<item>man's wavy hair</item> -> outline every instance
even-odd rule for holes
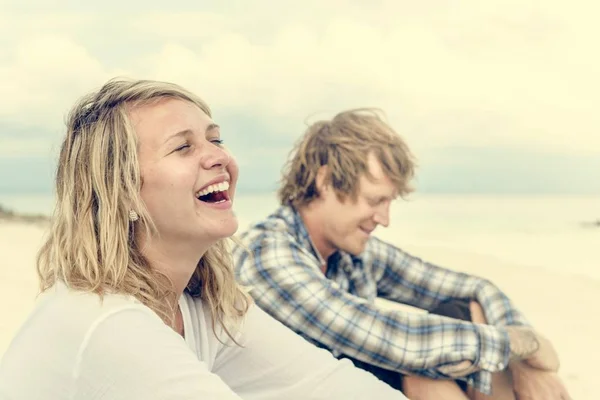
[[[316,184],[317,173],[322,166],[326,166],[325,184],[330,184],[340,199],[357,199],[359,179],[365,173],[369,178],[368,157],[372,153],[381,164],[383,170],[397,188],[399,196],[404,197],[413,191],[410,182],[415,175],[416,162],[408,147],[400,136],[378,115],[379,109],[364,108],[343,111],[330,120],[321,120],[309,125],[303,136],[295,144],[283,169],[280,189],[277,194],[281,205],[291,205],[296,208],[305,206],[319,196]]]
[[[72,109],[67,120],[67,132],[61,147],[56,176],[56,189],[57,201],[48,237],[37,255],[37,268],[42,292],[52,287],[59,281],[72,289],[99,294],[116,293],[131,295],[153,310],[170,326],[173,322],[177,305],[172,283],[166,276],[152,267],[142,254],[135,239],[134,229],[145,229],[148,235],[157,235],[156,229],[140,196],[142,182],[137,155],[138,140],[130,119],[131,109],[169,98],[180,99],[194,104],[210,117],[211,112],[207,104],[195,95],[175,84],[154,81],[115,79],[108,82],[98,91],[83,97]],[[232,340],[230,330],[246,312],[250,301],[246,293],[236,284],[232,267],[232,259],[226,241],[222,240],[210,248],[201,259],[186,289],[192,296],[201,297],[212,313],[214,331],[218,322]],[[130,209],[139,213],[139,220],[134,222],[129,219]]]

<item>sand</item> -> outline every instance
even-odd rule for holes
[[[35,273],[35,256],[42,242],[44,231],[41,225],[2,221],[0,225],[0,304],[2,304],[2,312],[0,320],[0,356],[3,354],[11,339],[28,314],[34,303],[38,288],[38,284]]]
[[[493,281],[509,295],[534,325],[554,343],[560,354],[562,363],[560,374],[574,399],[581,400],[592,400],[598,397],[592,389],[593,375],[600,362],[600,353],[594,344],[594,339],[600,337],[600,318],[594,305],[600,305],[600,282],[588,278],[514,265],[488,255],[456,252],[448,249],[415,245],[402,246],[411,253],[442,265],[485,277]],[[35,273],[35,255],[42,242],[45,229],[43,224],[38,224],[0,221],[0,303],[2,307],[2,317],[0,321],[0,358],[35,302],[37,283]]]

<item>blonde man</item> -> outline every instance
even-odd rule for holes
[[[560,399],[567,395],[556,375],[558,360],[551,344],[534,331],[504,293],[490,282],[477,277],[451,271],[426,262],[372,236],[377,225],[388,226],[390,204],[394,199],[408,195],[415,168],[413,156],[400,136],[373,109],[343,111],[332,119],[319,121],[310,126],[294,147],[285,169],[279,195],[281,206],[272,214],[240,235],[243,245],[235,249],[234,258],[238,280],[252,288],[250,293],[261,308],[316,345],[328,349],[337,357],[350,359],[411,398],[428,399],[448,399],[483,398],[493,390],[494,398],[514,398],[513,391],[526,396],[533,390],[545,400]],[[376,296],[421,308],[430,313],[417,314],[383,308],[374,303]],[[514,387],[507,381],[509,364],[515,381]]]
[[[77,103],[69,116],[66,135],[62,145],[56,181],[57,205],[49,235],[38,256],[38,270],[43,294],[0,362],[0,399],[98,399],[190,400],[291,399],[347,399],[351,398],[404,399],[402,395],[349,362],[341,362],[326,351],[314,347],[257,308],[235,280],[226,240],[237,230],[237,220],[232,210],[238,171],[236,161],[223,146],[220,129],[212,119],[210,109],[199,97],[174,84],[151,81],[112,80]]]

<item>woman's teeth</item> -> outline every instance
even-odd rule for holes
[[[220,192],[225,191],[229,189],[229,182],[225,181],[220,183],[211,185],[200,191],[196,194],[197,199],[198,198],[209,194],[215,192]]]

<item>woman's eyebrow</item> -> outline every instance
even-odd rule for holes
[[[217,130],[221,127],[219,125],[215,123],[212,123],[208,125],[205,131],[206,134],[213,130]]]
[[[180,131],[171,135],[165,140],[163,144],[168,142],[174,138],[179,137],[184,137],[193,135],[193,133],[190,129],[187,129]]]
[[[190,129],[185,129],[183,130],[175,133],[166,138],[167,139],[163,142],[165,143],[169,142],[172,139],[178,137],[183,137],[192,136],[194,132]],[[208,133],[213,130],[217,130],[221,127],[219,125],[215,123],[211,123],[206,127],[205,134],[209,134]]]

